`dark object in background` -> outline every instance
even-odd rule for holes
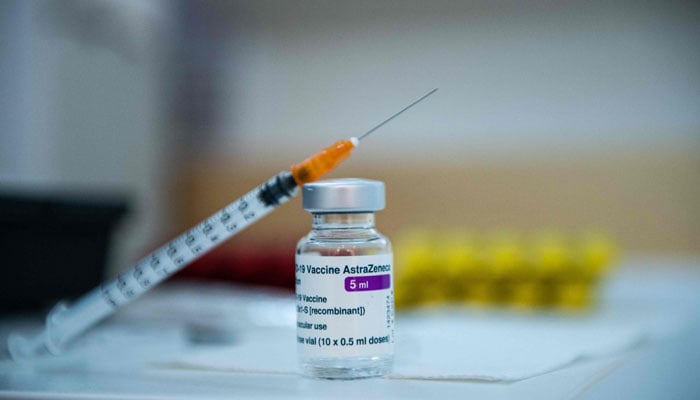
[[[96,197],[72,195],[42,195],[21,193],[0,193],[0,291],[0,313],[34,310],[49,306],[57,300],[74,298],[98,285],[101,281],[105,270],[111,234],[115,224],[127,211],[126,203],[122,198],[104,196]]]
[[[293,290],[295,286],[295,252],[296,242],[292,239],[257,245],[249,243],[236,243],[236,245],[217,249],[205,255],[180,271],[175,275],[176,279],[191,279],[225,281],[255,285],[278,287]]]

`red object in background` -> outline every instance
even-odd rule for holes
[[[242,246],[235,248],[220,248],[205,255],[177,273],[174,279],[201,279],[225,281],[249,284],[279,287],[290,289],[294,288],[295,276],[294,259],[295,243],[261,247]]]

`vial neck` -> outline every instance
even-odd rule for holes
[[[374,212],[367,212],[365,213],[314,213],[312,227],[314,230],[333,229],[372,229],[375,227],[374,216]]]

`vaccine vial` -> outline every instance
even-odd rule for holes
[[[385,375],[392,369],[394,346],[394,314],[393,259],[390,241],[375,229],[375,211],[385,208],[385,190],[383,182],[371,180],[351,178],[320,181],[304,185],[302,189],[303,208],[313,214],[312,231],[298,242],[296,253],[297,342],[301,370],[307,376],[332,379],[351,379]]]

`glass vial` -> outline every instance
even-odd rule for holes
[[[312,231],[298,242],[296,254],[297,340],[300,365],[303,373],[308,376],[332,379],[351,379],[385,375],[392,369],[394,346],[394,315],[393,258],[390,241],[375,229],[374,212],[385,207],[385,191],[383,182],[353,178],[320,181],[304,185],[302,189],[303,207],[313,215]]]

